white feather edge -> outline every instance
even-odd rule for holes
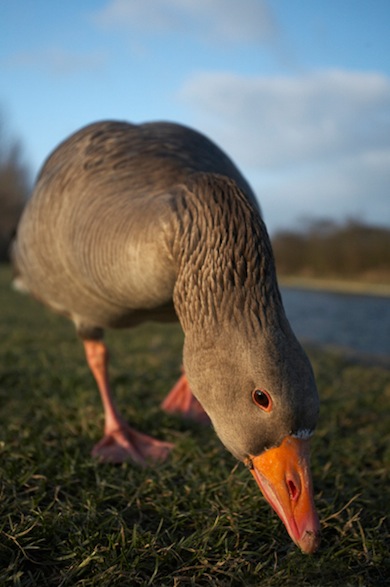
[[[295,438],[301,439],[304,440],[311,438],[313,436],[314,430],[307,429],[303,429],[291,435]]]

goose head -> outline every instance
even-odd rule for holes
[[[227,449],[248,467],[266,499],[282,520],[291,538],[304,553],[311,553],[318,549],[320,529],[318,517],[314,504],[312,484],[309,462],[309,443],[317,422],[319,410],[319,401],[315,381],[310,363],[301,347],[290,330],[262,334],[257,340],[240,334],[237,330],[228,328],[225,332],[219,334],[207,348],[205,341],[199,346],[199,337],[186,337],[184,349],[184,365],[192,390],[208,414],[218,436]]]

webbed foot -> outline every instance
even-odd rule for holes
[[[161,404],[163,410],[169,413],[180,414],[187,418],[202,424],[210,424],[210,420],[199,401],[195,397],[191,391],[186,375],[183,374]]]
[[[105,434],[102,440],[97,443],[92,451],[92,456],[98,458],[100,461],[112,463],[120,463],[131,460],[138,464],[145,466],[151,463],[165,461],[174,445],[172,443],[161,441],[137,431],[124,423],[121,427]]]

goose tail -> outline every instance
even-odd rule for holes
[[[26,294],[30,293],[29,289],[24,282],[22,275],[18,267],[16,250],[17,246],[16,235],[12,240],[9,247],[9,258],[10,258],[13,271],[11,285],[12,289],[21,293]]]

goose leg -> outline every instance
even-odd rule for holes
[[[186,418],[190,419],[203,424],[209,424],[210,420],[202,406],[192,393],[185,373],[184,372],[175,385],[161,404],[162,409],[169,413],[177,413],[181,414]]]
[[[110,386],[108,374],[108,351],[106,346],[102,341],[92,340],[83,340],[84,347],[88,364],[93,374],[99,389],[103,405],[105,420],[104,438],[93,448],[92,455],[102,461],[116,463],[132,460],[138,464],[145,465],[151,461],[164,461],[173,447],[171,443],[160,441],[137,431],[129,426],[121,416],[115,404]]]

